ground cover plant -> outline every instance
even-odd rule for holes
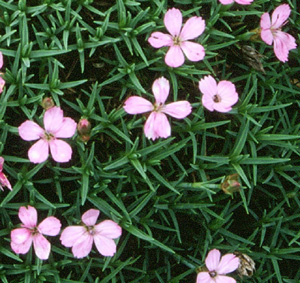
[[[299,33],[300,27],[299,0],[255,0],[140,0],[80,0],[0,1],[0,184],[0,282],[281,282],[300,282],[300,217],[299,110],[300,78]]]

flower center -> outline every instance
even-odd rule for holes
[[[217,94],[213,96],[213,100],[216,104],[217,103],[221,102],[221,97]]]
[[[217,272],[213,271],[211,271],[210,270],[209,275],[213,278],[217,276]]]
[[[50,133],[45,131],[44,134],[43,139],[48,140],[46,141],[50,141],[54,139],[54,135]]]
[[[90,235],[94,236],[92,235],[95,235],[96,232],[94,230],[94,226],[86,226],[87,231]]]
[[[157,104],[156,102],[154,105],[154,107],[153,111],[157,112],[161,112],[164,106],[164,104],[160,103]]]
[[[179,36],[175,36],[174,38],[173,36],[173,44],[176,45],[180,46],[181,42],[181,40]]]

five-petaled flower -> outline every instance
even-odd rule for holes
[[[294,49],[297,47],[294,37],[289,34],[285,32],[281,31],[282,26],[286,24],[289,16],[291,12],[291,10],[288,4],[282,4],[275,9],[272,14],[272,19],[270,19],[269,13],[264,13],[261,17],[260,23],[261,31],[261,37],[263,41],[269,45],[273,45],[271,44],[274,43],[274,52],[276,56],[280,61],[284,62],[288,61],[288,56],[289,50]]]
[[[216,249],[212,249],[208,254],[205,260],[205,263],[208,271],[203,271],[198,273],[196,283],[219,283],[223,282],[230,283],[234,283],[237,281],[232,278],[224,275],[230,273],[237,269],[239,265],[239,258],[232,254],[227,254],[221,257],[220,251]]]
[[[160,48],[164,46],[168,46],[170,47],[166,54],[165,58],[165,62],[168,66],[173,67],[177,67],[181,66],[184,62],[184,53],[188,59],[195,62],[203,59],[205,55],[205,51],[203,46],[197,43],[191,42],[188,40],[194,39],[200,36],[203,32],[205,28],[205,21],[200,17],[195,16],[188,19],[182,29],[182,15],[181,11],[175,8],[172,8],[167,11],[164,17],[164,23],[166,28],[170,34],[160,33],[162,32],[156,32],[152,33],[148,41],[154,48]]]
[[[36,256],[41,259],[44,260],[48,259],[51,249],[51,245],[47,239],[42,235],[54,236],[58,235],[60,231],[61,225],[60,221],[55,217],[51,216],[46,218],[37,226],[37,212],[35,208],[31,206],[26,207],[20,207],[18,215],[22,223],[21,226],[23,228],[18,228],[11,231],[11,247],[14,252],[18,254],[26,254],[29,250],[33,241],[33,244]]]
[[[254,1],[252,0],[219,0],[220,3],[224,5],[228,5],[233,3],[235,2],[242,5],[249,5]]]
[[[236,91],[235,85],[231,82],[225,80],[221,81],[217,84],[216,80],[211,76],[206,76],[199,81],[199,88],[203,95],[202,98],[202,103],[204,107],[211,111],[215,110],[219,112],[228,112],[232,109],[232,105],[234,105],[238,100],[238,95]]]
[[[92,248],[93,242],[95,242],[96,247],[100,254],[104,256],[113,256],[116,251],[116,244],[113,239],[120,237],[122,233],[122,229],[118,224],[111,220],[105,220],[100,223],[96,224],[100,211],[95,209],[90,209],[83,214],[81,220],[82,218],[83,226],[70,226],[64,229],[62,233],[60,238],[62,245],[68,247],[72,247],[72,252],[75,258],[82,258],[87,256],[90,252]]]
[[[159,137],[166,138],[171,135],[171,127],[166,115],[167,114],[175,118],[180,119],[184,118],[190,114],[192,109],[191,104],[187,101],[179,101],[171,103],[165,105],[165,102],[169,94],[170,86],[169,81],[163,77],[155,80],[152,87],[152,91],[155,97],[155,103],[153,104],[149,101],[141,97],[137,96],[133,96],[128,98],[125,102],[124,108],[127,113],[132,114],[139,114],[152,111],[147,120],[144,127],[144,132],[147,138],[154,140]]]
[[[7,187],[10,190],[12,190],[11,184],[10,183],[6,176],[2,171],[3,170],[4,158],[2,157],[0,157],[0,189],[3,190],[3,187]]]
[[[35,144],[32,145],[28,152],[28,156],[30,161],[34,163],[39,163],[43,162],[48,158],[49,152],[49,146],[53,159],[58,162],[67,162],[71,159],[72,153],[72,149],[69,144],[57,138],[68,138],[72,137],[75,133],[77,125],[75,121],[68,117],[63,117],[63,111],[58,107],[52,107],[45,112],[43,121],[44,121],[45,130],[33,121],[28,120],[23,123],[19,126],[19,134],[21,138],[27,141],[38,140]]]

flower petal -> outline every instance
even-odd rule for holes
[[[202,98],[202,105],[210,111],[214,111],[214,104],[215,104],[212,97],[208,95],[203,95]]]
[[[220,3],[224,5],[232,4],[234,1],[235,0],[219,0]]]
[[[164,22],[165,26],[169,32],[172,36],[177,36],[180,34],[182,23],[182,14],[180,10],[175,8],[172,8],[167,11],[164,17]]]
[[[1,51],[0,54],[0,70],[3,66],[3,55]]]
[[[63,245],[66,247],[72,247],[77,241],[81,243],[81,239],[83,236],[87,231],[85,227],[81,226],[70,226],[66,228],[65,228],[62,233],[60,237],[61,243]]]
[[[19,218],[23,224],[22,226],[26,228],[32,228],[36,227],[37,223],[37,212],[35,208],[29,205],[28,206],[27,208],[23,206],[19,208],[19,212],[18,214]]]
[[[18,127],[19,134],[22,139],[28,141],[36,140],[41,138],[44,134],[44,129],[42,129],[39,125],[32,121],[28,120],[24,122]]]
[[[29,250],[31,246],[33,239],[32,237],[29,237],[27,240],[22,243],[19,244],[15,242],[11,241],[11,247],[14,252],[18,254],[26,254]]]
[[[168,80],[166,78],[162,77],[155,80],[152,86],[152,91],[155,97],[156,103],[157,104],[164,104],[169,94],[170,89],[170,85]]]
[[[2,189],[2,187],[6,187],[10,190],[12,190],[12,189],[11,185],[9,181],[4,173],[0,172],[0,189]]]
[[[81,236],[80,241],[75,241],[77,242],[73,245],[72,252],[75,258],[82,258],[87,256],[90,252],[92,248],[93,240],[93,236],[86,232],[86,233]]]
[[[4,92],[3,91],[3,89],[5,85],[5,81],[1,76],[0,78],[0,93]]]
[[[270,29],[271,27],[271,21],[269,13],[265,12],[267,13],[264,13],[261,17],[260,21],[260,25],[261,29]]]
[[[50,243],[42,234],[36,234],[33,238],[33,244],[35,252],[36,255],[39,259],[44,260],[48,259],[50,252],[51,248],[51,244]]]
[[[225,106],[231,106],[237,102],[238,100],[238,95],[236,91],[235,85],[232,82],[224,80],[218,83],[217,90],[218,95],[220,95],[221,99],[220,105],[221,104]]]
[[[155,139],[160,137],[165,138],[169,137],[171,134],[171,128],[168,120],[165,114],[164,113],[152,112],[149,116],[145,124],[144,128],[144,132],[147,138],[150,139],[155,140]]]
[[[237,269],[239,265],[240,261],[238,257],[233,254],[227,254],[223,256],[222,257],[217,268],[214,270],[219,274],[225,274],[230,273]]]
[[[41,163],[48,159],[49,151],[49,146],[48,142],[42,139],[41,139],[32,145],[28,152],[28,156],[30,161],[34,163]]]
[[[160,32],[153,32],[148,39],[148,41],[152,47],[156,48],[160,48],[166,46],[171,46],[173,43],[173,41],[172,37],[168,34],[167,34]]]
[[[29,241],[32,236],[32,235],[31,231],[27,228],[18,228],[11,231],[11,241],[18,245],[23,244],[28,241]]]
[[[272,14],[272,28],[275,29],[279,29],[285,22],[288,18],[291,12],[291,9],[289,5],[287,4],[282,4],[275,9]]]
[[[187,101],[178,101],[165,105],[164,109],[163,107],[163,112],[173,117],[178,119],[182,119],[188,116],[191,112],[192,108],[191,104]]]
[[[210,76],[205,76],[204,78],[199,81],[199,88],[202,94],[208,96],[212,97],[217,94],[217,83],[216,81],[213,77],[209,75]]]
[[[83,223],[88,226],[93,226],[95,225],[100,213],[100,211],[96,209],[90,209],[84,213],[81,218]]]
[[[45,235],[51,236],[55,236],[59,234],[61,228],[61,224],[60,220],[55,217],[51,216],[46,218],[38,225],[38,228],[39,232]]]
[[[288,54],[290,49],[292,49],[296,48],[296,46],[295,39],[290,35],[286,33],[281,31],[277,31],[274,40],[274,52],[276,56],[280,61],[284,62],[288,61]]]
[[[220,251],[216,249],[212,249],[208,254],[205,260],[205,262],[206,266],[209,271],[215,271],[219,264],[221,255]]]
[[[97,235],[101,234],[99,235],[106,237],[106,238],[115,239],[121,236],[122,232],[122,228],[115,222],[111,220],[105,220],[100,223],[96,225],[95,226],[95,230]]]
[[[205,29],[205,21],[200,17],[195,16],[190,18],[189,18],[184,25],[180,34],[180,40],[184,41],[194,39],[198,37],[202,34]]]
[[[4,158],[2,157],[0,157],[0,172],[3,170]]]
[[[233,107],[224,105],[221,103],[214,103],[213,106],[214,110],[218,111],[219,112],[226,113],[232,110],[232,108]]]
[[[197,43],[186,41],[184,42],[182,42],[181,47],[184,53],[190,61],[196,62],[202,60],[205,56],[205,51],[203,46]]]
[[[173,45],[175,46],[171,46],[167,52],[165,58],[165,63],[169,66],[175,68],[180,66],[184,64],[185,59],[183,53],[181,49],[178,45]]]
[[[54,134],[59,130],[62,125],[63,121],[63,110],[59,107],[52,107],[45,112],[43,120],[44,120],[44,126],[47,132]]]
[[[77,123],[72,119],[68,117],[65,117],[62,122],[61,127],[54,133],[56,138],[70,138],[75,134],[77,126]]]
[[[218,275],[218,276],[214,278],[216,280],[212,282],[216,283],[236,283],[236,280],[234,278],[227,276]]]
[[[254,1],[252,0],[235,0],[236,3],[243,5],[249,5]]]
[[[116,244],[113,240],[100,235],[96,235],[94,238],[95,244],[97,249],[101,255],[106,256],[112,256],[115,254],[116,250]]]
[[[196,281],[196,283],[215,283],[214,278],[213,280],[208,272],[201,272],[199,273],[198,273]]]
[[[131,96],[125,101],[123,109],[129,114],[139,114],[151,111],[153,110],[153,106],[151,102],[150,102],[144,98],[137,96]]]
[[[67,142],[57,139],[50,141],[50,148],[51,154],[53,158],[56,162],[62,162],[60,163],[67,162],[71,159],[72,155],[72,149],[70,145]]]
[[[267,30],[261,30],[260,34],[262,39],[266,44],[271,45],[272,45],[274,37],[270,29],[265,29]]]

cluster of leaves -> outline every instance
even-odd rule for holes
[[[217,248],[225,252],[239,251],[250,255],[256,263],[256,271],[252,278],[242,279],[246,282],[295,282],[300,280],[299,261],[300,174],[299,154],[299,83],[298,79],[300,58],[298,49],[290,53],[289,62],[283,65],[275,58],[272,48],[261,42],[243,41],[252,35],[249,31],[259,26],[260,14],[275,9],[282,1],[255,0],[251,6],[223,6],[216,0],[141,0],[118,0],[114,1],[82,0],[0,1],[0,50],[4,56],[4,76],[6,87],[0,98],[0,153],[5,159],[4,170],[13,186],[13,191],[1,192],[0,211],[0,279],[5,282],[194,282],[196,271],[210,249]],[[62,247],[57,240],[52,241],[52,252],[48,261],[43,262],[35,257],[32,251],[25,255],[15,255],[10,248],[10,232],[19,222],[17,215],[19,207],[29,204],[36,207],[41,217],[52,215],[61,219],[63,226],[79,223],[81,214],[90,208],[98,208],[101,212],[100,217],[115,220],[123,229],[116,255],[111,258],[104,258],[93,252],[86,258],[80,260],[74,259],[71,251]],[[17,127],[26,119],[42,122],[43,110],[40,104],[44,97],[51,97],[64,111],[65,115],[77,121],[82,117],[89,119],[93,126],[90,139],[86,144],[77,137],[72,139],[73,157],[69,163],[59,164],[50,159],[42,164],[32,165],[27,158],[29,143],[19,139]],[[122,107],[126,97],[133,94],[147,96],[152,100],[151,87],[154,79],[163,75],[171,82],[174,100],[187,99],[193,104],[193,113],[182,122],[173,121],[172,137],[152,142],[144,137],[142,129],[145,117],[127,115]],[[206,30],[198,40],[205,47],[206,56],[203,61],[195,63],[188,62],[177,70],[166,66],[163,60],[165,49],[155,50],[146,42],[152,31],[163,30],[163,15],[171,6],[181,9],[185,18],[196,15],[205,18]],[[234,82],[240,95],[239,102],[229,114],[210,113],[201,107],[198,80],[208,74]],[[265,74],[251,68],[241,54],[243,44],[250,45],[264,55],[263,62]],[[244,188],[232,198],[219,189],[223,177],[238,172]],[[300,21],[298,0],[287,0],[293,11],[287,29],[299,41]]]

